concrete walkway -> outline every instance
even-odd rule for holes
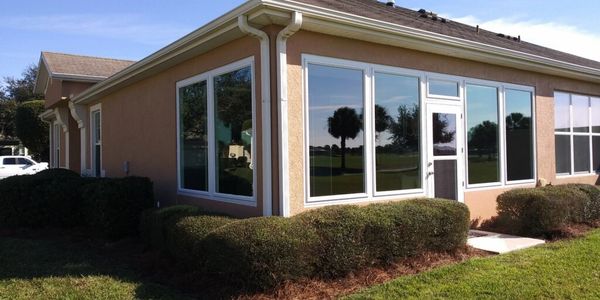
[[[522,237],[477,230],[470,230],[467,244],[474,248],[486,251],[500,254],[531,247],[545,243],[544,240]]]

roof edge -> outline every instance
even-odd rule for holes
[[[140,74],[154,66],[173,57],[173,53],[177,54],[189,50],[187,46],[210,35],[213,31],[227,29],[227,23],[234,21],[237,28],[237,17],[263,4],[264,0],[250,0],[240,5],[219,17],[170,44],[141,60],[122,70],[84,91],[73,98],[72,101],[77,104],[92,101],[96,96],[109,89],[113,86],[132,77]]]

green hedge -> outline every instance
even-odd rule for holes
[[[561,185],[530,189],[516,189],[505,192],[498,197],[497,206],[498,217],[488,226],[500,228],[506,232],[529,236],[550,236],[561,231],[570,224],[589,223],[600,220],[598,213],[600,204],[600,193],[594,186],[584,185]]]
[[[139,226],[140,235],[143,242],[155,249],[160,250],[166,250],[166,239],[167,229],[173,226],[180,219],[187,216],[192,216],[199,215],[204,211],[200,208],[195,206],[181,205],[172,206],[161,209],[147,209],[142,213]]]
[[[469,212],[465,205],[454,201],[433,199],[427,200],[422,199],[364,206],[343,205],[315,209],[290,218],[272,217],[262,217],[239,220],[219,216],[197,215],[198,211],[190,211],[190,207],[175,207],[145,212],[141,230],[146,241],[157,249],[165,250],[173,256],[179,264],[192,269],[203,276],[224,281],[239,287],[254,289],[270,288],[284,281],[307,277],[337,278],[368,265],[389,263],[401,258],[412,256],[425,251],[452,251],[465,245],[469,226]],[[156,241],[162,241],[163,245],[156,245]]]
[[[70,227],[81,223],[81,214],[79,208],[82,202],[80,191],[83,182],[76,173],[66,170],[46,170],[34,175],[11,176],[0,181],[0,228],[13,227],[27,227],[34,228],[50,226],[55,227]]]
[[[87,225],[106,237],[115,239],[130,236],[138,235],[138,230],[140,222],[140,216],[143,211],[154,206],[153,185],[149,179],[144,177],[126,177],[122,178],[105,178],[96,180],[84,186],[82,191],[83,201],[83,214]]]
[[[120,238],[125,236],[137,234],[140,212],[154,205],[152,183],[147,178],[131,177],[117,179],[95,178],[83,178],[73,171],[62,169],[48,169],[33,175],[15,176],[0,180],[0,228],[26,227],[30,228],[49,227],[64,227],[87,226],[111,238]]]

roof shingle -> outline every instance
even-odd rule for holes
[[[90,76],[104,78],[109,77],[134,63],[136,61],[123,60],[86,56],[47,52],[42,52],[42,55],[51,74],[61,74],[83,76]]]
[[[420,12],[405,8],[388,6],[384,3],[374,0],[295,0],[300,2],[359,16],[378,20],[427,31],[471,41],[535,55],[551,59],[597,69],[600,69],[600,62],[584,58],[574,55],[523,41],[519,41],[500,36],[496,33],[471,26],[450,20],[444,22],[422,17]]]

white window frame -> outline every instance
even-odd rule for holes
[[[506,186],[528,185],[537,183],[537,156],[536,152],[537,146],[537,136],[535,108],[536,107],[535,98],[535,88],[530,86],[513,84],[487,80],[468,78],[463,79],[464,99],[464,137],[465,157],[464,161],[466,190],[480,190],[500,188]],[[498,149],[500,173],[499,181],[488,183],[468,184],[468,147],[467,104],[467,92],[466,94],[467,85],[475,85],[496,88],[498,95],[498,116],[499,120],[498,125],[499,142]],[[531,94],[532,123],[533,173],[533,178],[522,180],[508,180],[507,175],[507,171],[508,165],[506,153],[506,98],[506,90],[510,90],[528,92]]]
[[[177,131],[177,191],[178,195],[204,199],[209,200],[255,207],[257,206],[257,160],[256,145],[257,141],[256,134],[256,94],[255,66],[254,57],[252,56],[206,72],[176,82],[176,109]],[[216,191],[216,164],[215,157],[216,153],[215,116],[214,77],[242,69],[250,66],[251,72],[252,116],[252,125],[253,130],[251,151],[252,155],[251,163],[253,167],[253,196],[246,196],[221,193]],[[181,171],[180,108],[179,88],[203,81],[207,82],[207,101],[206,105],[207,113],[208,163],[208,191],[201,191],[182,188]]]
[[[103,149],[102,136],[103,135],[102,128],[102,110],[101,103],[99,103],[90,107],[89,117],[90,127],[90,161],[91,169],[90,167],[92,177],[97,177],[97,173],[101,175],[98,177],[104,177],[103,162],[102,147]],[[95,113],[99,114],[100,122],[99,126],[98,131],[100,131],[100,136],[99,143],[96,143],[96,138],[97,131],[95,127],[96,125],[94,117]],[[97,156],[99,156],[100,162],[100,170],[96,170],[96,165],[95,161]],[[99,144],[101,150],[100,153],[96,153],[96,148]]]
[[[458,182],[463,181],[462,192],[490,189],[495,189],[507,186],[529,186],[536,183],[537,177],[537,158],[536,97],[535,88],[531,86],[477,79],[376,64],[308,54],[302,54],[303,87],[302,91],[304,128],[303,141],[303,163],[304,203],[305,207],[314,207],[328,205],[380,201],[428,196],[429,190],[426,176],[427,148],[427,139],[425,131],[427,115],[425,109],[426,103],[434,103],[450,105],[461,105],[463,116],[463,137],[462,146],[467,149],[466,102],[466,85],[471,84],[488,86],[497,88],[498,94],[499,136],[500,181],[490,184],[486,183],[482,184],[468,185],[468,161],[467,151],[463,151],[462,173],[462,178],[457,178]],[[347,194],[314,197],[310,197],[309,152],[309,135],[308,68],[309,64],[342,68],[363,71],[364,99],[363,98],[365,124],[363,130],[365,163],[364,161],[365,193]],[[416,77],[420,79],[420,97],[421,171],[421,189],[416,189],[380,192],[376,192],[375,175],[375,136],[373,132],[374,124],[373,108],[375,103],[374,90],[375,73],[383,73],[402,76]],[[529,92],[531,96],[533,166],[533,179],[515,180],[509,181],[507,178],[505,102],[505,93],[506,89]],[[460,97],[449,97],[429,94],[429,79],[441,81],[457,82]]]
[[[593,153],[593,136],[600,136],[600,133],[593,133],[592,130],[593,125],[592,118],[592,106],[591,104],[594,99],[600,101],[600,97],[575,93],[559,90],[555,90],[553,97],[553,104],[556,93],[561,93],[569,96],[569,132],[560,132],[554,131],[554,136],[560,135],[561,136],[568,136],[570,143],[570,169],[569,173],[556,173],[556,178],[564,178],[586,176],[592,175],[600,173],[599,171],[594,169]],[[573,96],[579,96],[587,98],[588,102],[588,132],[574,132],[573,129],[574,122],[573,103]],[[587,171],[575,171],[575,163],[574,140],[575,136],[581,136],[588,137],[589,149],[589,167]],[[556,157],[554,161],[556,167]]]
[[[427,84],[426,89],[427,99],[438,99],[460,101],[464,98],[464,89],[462,88],[462,84],[463,78],[455,76],[447,75],[436,74],[434,75],[427,75],[426,80]],[[453,96],[433,94],[430,91],[430,86],[432,81],[452,83],[456,83],[457,88],[458,97]]]

